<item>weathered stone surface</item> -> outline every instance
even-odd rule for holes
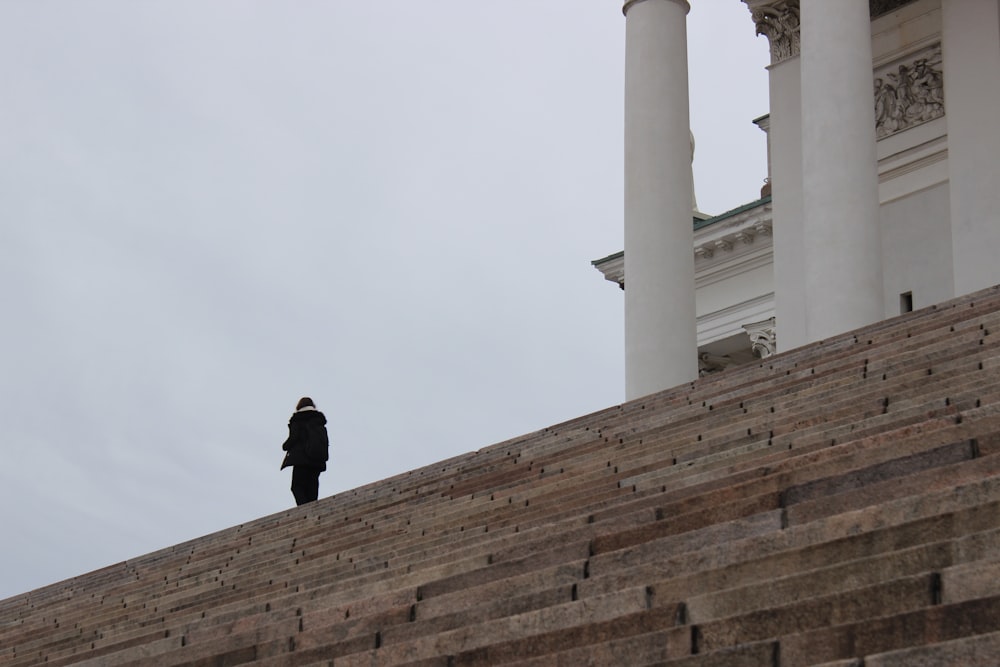
[[[875,618],[894,615],[931,604],[932,598],[931,575],[922,575],[825,596],[809,596],[800,601],[776,607],[762,607],[760,610],[704,623],[697,623],[700,637],[699,650],[708,651],[783,635],[794,634],[811,629],[842,625],[860,618]]]
[[[992,289],[654,395],[214,534],[0,602],[0,665],[266,665],[274,667],[377,665],[673,665],[725,667],[814,665],[994,665],[1000,626],[1000,335],[1000,289]]]
[[[995,632],[1000,625],[1000,598],[994,597],[950,605],[939,605],[901,614],[819,629],[785,637],[781,641],[782,667],[796,667],[881,653]]]
[[[950,542],[937,542],[900,551],[895,551],[867,558],[851,560],[818,569],[809,569],[786,576],[721,590],[716,590],[721,587],[708,585],[714,592],[699,594],[690,586],[691,596],[686,598],[689,623],[699,623],[748,613],[755,610],[771,609],[810,598],[816,598],[847,590],[858,590],[883,581],[889,581],[896,577],[903,577],[942,570],[953,562],[952,546]],[[668,583],[655,587],[671,590]],[[680,592],[675,584],[674,591]]]
[[[675,660],[669,662],[670,667],[768,667],[779,664],[780,648],[777,642],[769,641],[764,641],[744,644]]]
[[[652,665],[670,659],[668,645],[671,641],[669,632],[665,631],[611,639],[606,642],[577,647],[555,652],[551,652],[539,657],[515,661],[521,667],[596,667],[602,665]]]
[[[1000,596],[1000,553],[993,551],[992,558],[998,560],[980,561],[958,565],[944,569],[941,573],[941,601],[946,604],[956,603],[983,597]]]

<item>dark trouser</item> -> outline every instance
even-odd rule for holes
[[[298,505],[317,500],[318,496],[320,469],[306,466],[297,465],[293,467],[291,489],[293,494]]]

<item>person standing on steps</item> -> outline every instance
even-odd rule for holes
[[[328,458],[328,438],[325,415],[317,409],[312,399],[304,396],[299,401],[289,421],[289,435],[281,448],[286,452],[281,468],[293,466],[291,489],[297,505],[317,500],[319,487],[319,474],[326,470],[326,462]]]

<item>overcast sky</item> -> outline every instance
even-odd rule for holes
[[[0,599],[294,506],[289,469],[278,471],[289,417],[299,396],[311,395],[330,420],[331,464],[320,485],[321,498],[619,403],[624,399],[623,294],[589,263],[622,249],[622,122],[624,21],[619,1],[279,0],[0,0],[0,431],[4,458],[0,471]],[[692,128],[696,136],[695,181],[700,210],[716,214],[756,199],[766,173],[765,136],[750,120],[767,112],[767,46],[740,0],[695,0],[688,18]]]

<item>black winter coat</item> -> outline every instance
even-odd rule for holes
[[[302,466],[314,468],[322,471],[326,470],[326,462],[328,458],[328,437],[326,426],[327,421],[323,413],[313,409],[297,410],[291,417],[289,423],[289,435],[281,448],[287,452],[280,468],[291,466]]]

